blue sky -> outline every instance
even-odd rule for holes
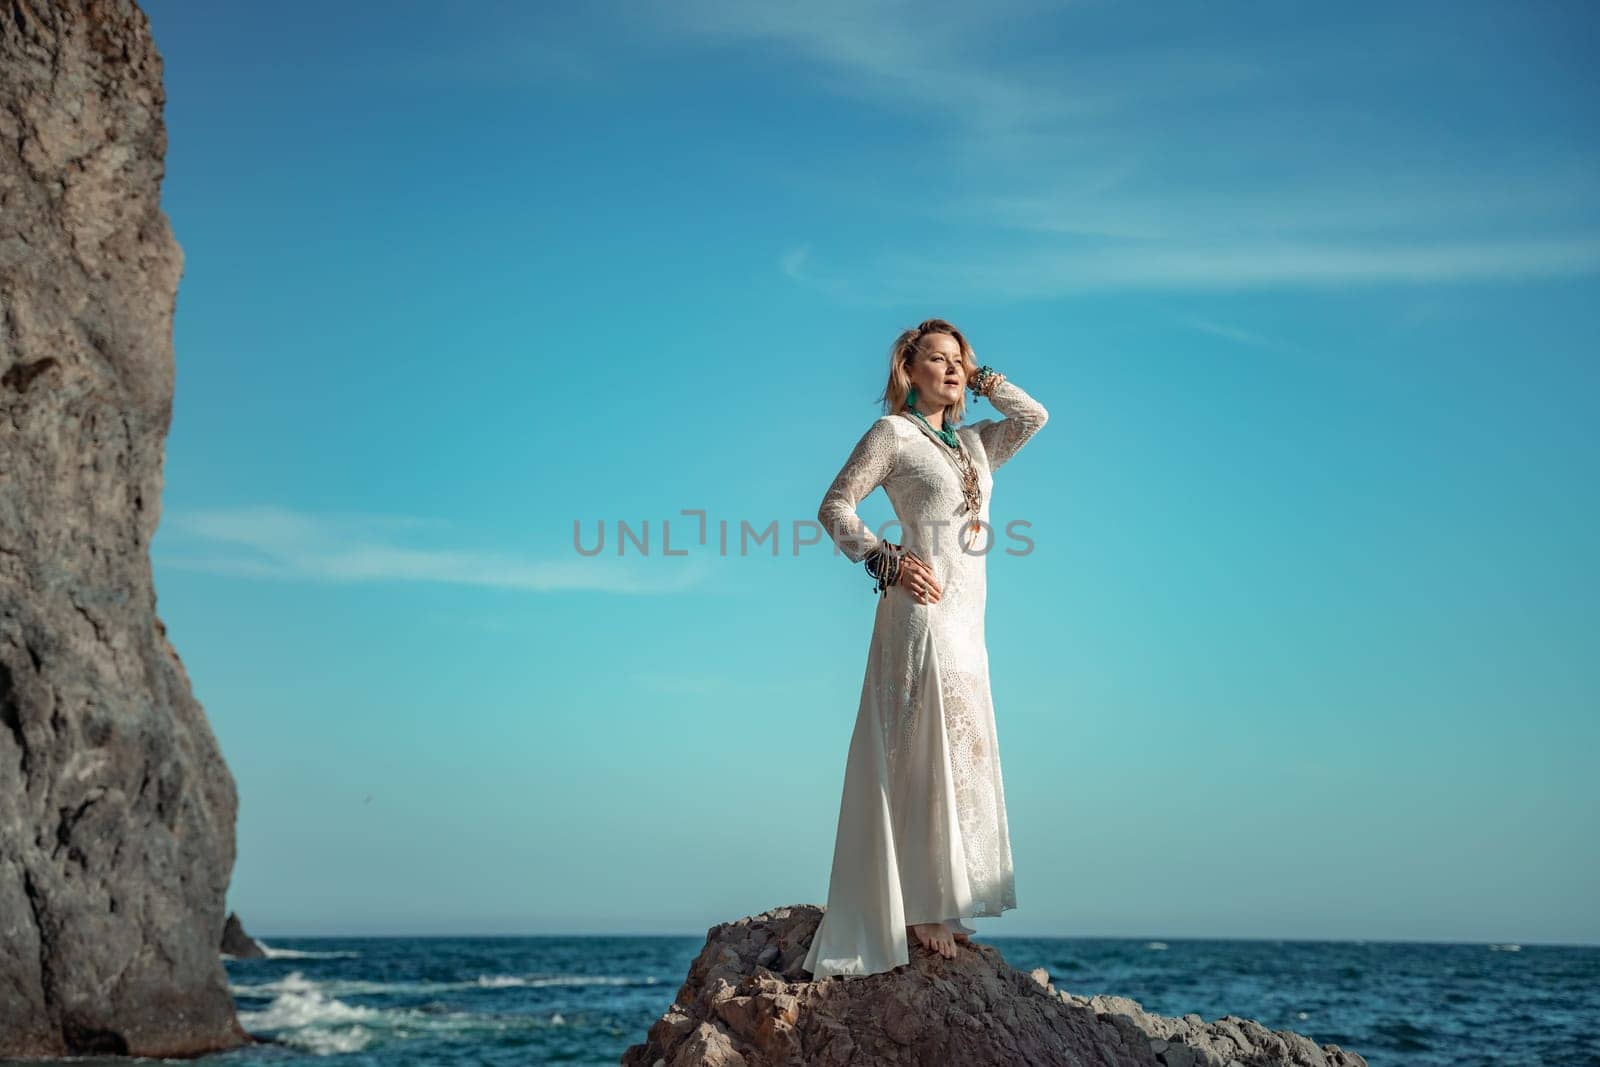
[[[169,145],[163,203],[186,255],[176,317],[177,386],[155,563],[159,607],[240,785],[239,850],[229,901],[258,934],[684,932],[785,903],[824,902],[843,772],[875,604],[866,576],[826,545],[722,553],[693,543],[685,510],[752,527],[805,521],[871,419],[891,338],[930,315],[961,324],[978,353],[1049,407],[1051,422],[997,477],[993,514],[1030,523],[1031,554],[990,556],[988,639],[1020,906],[983,933],[1600,942],[1598,618],[1600,190],[1594,8],[1581,4],[1248,5],[744,3],[206,5],[150,0],[154,37],[165,59]],[[650,528],[650,554],[576,553],[574,522]],[[875,525],[893,514],[880,491],[861,510]]]

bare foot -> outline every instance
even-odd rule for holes
[[[959,918],[945,919],[946,926],[951,930],[954,940],[958,942],[968,942],[972,933],[977,932],[968,928],[963,924]]]
[[[949,928],[941,922],[916,924],[907,928],[919,943],[947,959],[954,958],[956,951],[955,942]]]

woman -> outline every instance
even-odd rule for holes
[[[907,963],[910,938],[949,959],[974,931],[961,918],[998,915],[1017,906],[984,636],[986,554],[996,540],[988,524],[992,474],[1047,422],[1045,408],[990,367],[978,367],[964,335],[944,319],[931,319],[902,334],[891,348],[884,414],[861,437],[825,495],[817,517],[849,560],[864,564],[880,595],[857,717],[849,748],[827,904],[804,965],[813,977],[876,974]],[[885,541],[866,527],[855,511],[860,500],[882,484],[899,520],[903,542]],[[965,409],[964,389],[990,400],[1006,417],[957,427]]]

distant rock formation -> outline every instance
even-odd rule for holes
[[[106,1053],[180,1057],[249,1043],[238,1022],[218,949],[235,850],[236,786],[156,611],[148,549],[159,518],[164,445],[173,395],[172,321],[183,257],[159,204],[165,149],[163,66],[144,13],[129,0],[13,0],[0,17],[0,1057]]]
[[[1084,997],[1057,991],[1042,968],[1026,975],[1010,967],[993,946],[972,940],[951,961],[912,943],[910,965],[881,975],[810,980],[802,965],[823,910],[811,904],[776,909],[713,927],[670,1009],[651,1027],[646,1041],[625,1050],[622,1067],[781,1067],[785,1065],[956,1065],[976,1067],[1071,1065],[1085,1067],[1367,1067],[1364,1057],[1289,1031],[1271,1031],[1250,1020],[1229,1015],[1209,1024],[1193,1013],[1177,1020],[1149,1014],[1126,997]]]
[[[241,921],[235,912],[230,911],[226,918],[220,949],[221,953],[236,959],[264,958],[268,955],[262,945],[244,931]]]

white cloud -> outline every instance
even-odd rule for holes
[[[803,277],[804,268],[810,252],[810,245],[806,244],[790,250],[783,255],[780,260],[781,269],[786,276],[798,279]]]
[[[852,181],[849,162],[832,160],[824,171],[798,163],[779,180],[856,198],[860,204],[962,225],[939,263],[892,252],[824,271],[826,244],[782,268],[796,281],[840,294],[872,293],[879,302],[968,295],[1045,297],[1090,289],[1157,287],[1192,289],[1479,281],[1587,274],[1596,270],[1600,231],[1591,221],[1600,183],[1593,158],[1523,160],[1518,171],[1499,157],[1456,151],[1435,167],[1382,152],[1383,137],[1406,137],[1401,111],[1358,128],[1373,139],[1330,154],[1316,109],[1339,105],[1302,96],[1307,77],[1326,81],[1358,63],[1368,35],[1353,30],[1289,39],[1270,48],[1246,35],[1235,45],[1116,32],[1103,5],[914,3],[909,0],[840,0],[803,4],[752,4],[738,0],[685,0],[657,10],[665,36],[691,46],[751,49],[791,78],[796,67],[812,89],[910,119],[902,144],[930,134],[950,150],[949,182]],[[1211,109],[1197,124],[1178,122],[1170,105],[1204,98]],[[1036,238],[1022,254],[995,239],[996,227]],[[1288,87],[1302,93],[1301,111],[1274,110],[1274,93]],[[1041,48],[1028,29],[1060,44]]]
[[[814,68],[811,83],[817,90],[939,123],[1001,136],[1112,114],[1133,102],[1247,84],[1255,75],[1255,66],[1235,56],[1188,47],[1147,46],[1110,55],[1087,49],[1067,63],[1056,50],[1019,49],[1016,45],[1037,45],[1028,30],[1071,15],[1071,6],[1037,0],[1003,0],[977,5],[960,0],[815,0],[805,3],[749,3],[742,0],[681,0],[655,9],[662,32],[692,45],[762,45],[776,58],[790,57]]]
[[[524,17],[445,64],[445,69],[544,88],[555,77],[581,92],[586,81],[626,112],[629,92],[670,91],[673,72],[684,67],[765,79],[791,97],[850,101],[883,137],[829,141],[820,153],[797,122],[793,155],[762,173],[797,203],[838,206],[910,229],[923,221],[946,229],[944,259],[932,267],[883,243],[847,247],[821,232],[776,259],[782,276],[845,301],[879,304],[965,297],[1047,297],[1094,289],[1199,289],[1470,282],[1586,274],[1596,269],[1600,167],[1581,139],[1564,149],[1475,142],[1468,110],[1443,123],[1420,102],[1375,108],[1340,90],[1355,71],[1393,81],[1397,93],[1428,78],[1430,30],[1390,20],[1257,13],[1231,29],[1201,11],[1151,14],[1099,2],[920,0],[683,0],[650,6],[598,0],[570,16]],[[901,165],[935,171],[904,182],[894,176]]]
[[[1189,326],[1199,331],[1221,337],[1254,347],[1267,348],[1276,347],[1273,343],[1257,334],[1234,327],[1200,318],[1190,317],[1183,320]]]
[[[658,557],[574,556],[566,559],[540,561],[505,552],[410,545],[398,542],[398,534],[449,527],[443,520],[371,515],[312,515],[271,506],[169,513],[164,517],[162,543],[176,537],[175,549],[162,548],[155,561],[162,566],[261,579],[367,582],[375,581],[436,582],[538,592],[585,590],[635,594],[669,593],[691,587],[705,576],[703,560]]]
[[[1387,242],[1278,242],[1262,240],[1198,245],[1175,242],[1155,246],[1109,247],[1001,253],[932,263],[915,255],[888,252],[874,272],[881,284],[906,299],[947,299],[977,295],[999,298],[1041,298],[1076,292],[1146,288],[1213,290],[1483,281],[1492,279],[1553,277],[1600,271],[1600,235],[1578,235],[1569,239]]]

